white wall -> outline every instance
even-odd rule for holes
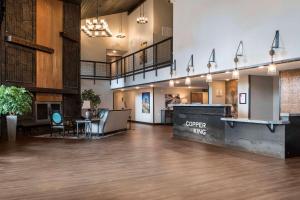
[[[174,47],[174,57],[177,61],[177,77],[182,77],[186,76],[186,67],[191,54],[194,54],[195,71],[194,75],[199,74],[207,73],[207,64],[209,56],[214,47],[216,50],[217,68],[212,68],[212,71],[219,71],[227,69],[234,69],[234,64],[233,59],[240,40],[243,40],[245,56],[241,61],[238,67],[242,67],[270,62],[269,50],[275,34],[276,29],[280,30],[281,42],[281,50],[275,55],[275,60],[279,60],[300,57],[300,27],[296,19],[300,19],[300,0],[245,0],[241,1],[235,0],[222,0],[217,1],[207,0],[176,0],[173,5],[174,11],[173,15],[174,19],[173,23]],[[151,72],[146,74],[147,80],[141,77],[137,77],[135,82],[127,82],[126,85],[132,85],[170,79],[169,67],[160,71],[158,77],[153,76]],[[123,86],[114,82],[112,87],[116,88]]]
[[[143,89],[129,90],[123,92],[121,91],[116,91],[114,94],[114,109],[122,109],[122,98],[124,99],[126,106],[127,109],[131,109],[132,110],[131,115],[131,120],[140,122],[153,123],[153,89],[151,88],[147,88]],[[145,92],[150,92],[150,113],[142,113],[142,93],[144,93]]]
[[[247,75],[243,75],[245,76],[240,76],[238,83],[238,117],[241,118],[248,118],[249,116],[249,76]],[[239,99],[240,92],[241,93],[246,93],[246,104],[240,104]]]
[[[225,81],[213,81],[213,82],[209,84],[209,102],[212,104],[225,104],[226,100],[226,92]]]
[[[96,94],[100,95],[101,101],[100,107],[103,108],[113,109],[113,93],[110,89],[110,81],[96,80],[95,85],[93,80],[86,80],[82,79],[81,82],[81,91],[88,89],[93,89],[94,90]]]
[[[147,42],[149,46],[150,45],[153,44],[154,21],[154,12],[153,10],[154,0],[146,0],[144,4],[145,15],[148,19],[148,23],[146,24],[139,24],[137,23],[137,19],[140,15],[140,7],[134,10],[128,17],[128,21],[129,41],[129,52],[127,53],[132,53],[142,48],[140,46],[142,42]]]
[[[274,85],[273,81],[273,77],[259,76],[250,76],[250,115],[251,119],[268,120],[272,120],[273,118],[273,85]]]
[[[112,37],[101,37],[91,38],[81,31],[81,60],[104,61],[106,61],[106,49],[112,49],[126,51],[128,50],[128,19],[127,12],[123,12],[123,13],[114,14],[101,17],[100,19],[105,19],[107,22],[111,31],[112,31],[113,35]],[[122,16],[123,28],[122,28],[127,37],[120,39],[121,38],[116,38],[115,35],[119,32],[121,20],[121,16]],[[81,23],[83,25],[85,24],[85,20],[82,20]]]
[[[274,77],[273,80],[273,120],[279,120],[280,118],[280,82],[279,77]]]
[[[175,94],[173,95],[179,94],[181,99],[184,99],[188,102],[186,103],[190,103],[191,99],[191,92],[199,92],[202,90],[193,90],[186,88],[154,88],[154,104],[155,119],[155,123],[161,123],[161,110],[164,109],[165,109],[165,94]]]

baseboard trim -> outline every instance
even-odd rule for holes
[[[171,124],[167,123],[169,124],[161,123],[154,123],[146,122],[131,120],[129,120],[129,122],[134,123],[148,125],[157,126],[161,125],[161,126],[165,125],[166,126],[171,126],[174,124]]]

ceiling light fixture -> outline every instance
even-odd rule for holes
[[[126,35],[123,31],[123,16],[124,15],[120,14],[121,20],[119,32],[116,36],[116,38],[117,38],[121,39],[126,37]]]
[[[112,35],[112,34],[107,23],[104,19],[99,19],[100,17],[99,4],[99,0],[97,0],[97,16],[91,20],[92,19],[86,19],[86,24],[82,26],[81,25],[81,30],[89,37],[111,37]],[[101,9],[101,4],[100,7]]]
[[[280,46],[280,37],[279,30],[277,30],[275,34],[275,36],[271,46],[271,51],[270,49],[269,53],[271,57],[271,63],[268,67],[268,74],[273,76],[277,74],[277,67],[275,63],[274,62],[274,55],[276,54],[275,49],[278,49]]]
[[[149,18],[145,17],[144,2],[140,7],[140,15],[137,19],[137,23],[140,24],[144,24],[148,23],[148,19]]]
[[[193,54],[192,54],[188,63],[188,65],[186,69],[187,72],[187,76],[185,80],[185,85],[189,85],[187,86],[191,85],[191,78],[189,76],[191,71],[194,72],[194,67]]]
[[[232,79],[236,79],[235,80],[239,79],[240,74],[239,71],[238,67],[239,57],[245,56],[244,55],[244,50],[243,41],[240,41],[240,42],[237,49],[234,60],[235,66],[235,68],[233,72],[232,73]]]
[[[215,49],[213,49],[210,55],[209,60],[207,66],[208,70],[208,74],[206,76],[206,81],[207,83],[211,83],[213,80],[211,73],[212,62],[213,63],[215,64],[216,63],[215,54]]]

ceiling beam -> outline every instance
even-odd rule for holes
[[[128,11],[128,15],[129,15],[136,9],[143,4],[146,0],[140,0],[138,3],[131,7]]]

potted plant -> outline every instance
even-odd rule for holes
[[[0,114],[2,115],[6,115],[7,125],[8,141],[12,142],[15,141],[16,137],[17,118],[18,114],[19,116],[23,115],[28,112],[31,111],[32,101],[32,94],[28,92],[25,88],[21,88],[13,86],[8,87],[1,84],[0,89]]]
[[[95,93],[92,89],[88,89],[90,90],[84,90],[81,95],[81,98],[82,102],[88,101],[90,102],[90,106],[92,111],[96,111],[97,107],[101,104],[101,100],[100,96]],[[86,118],[90,118],[90,114],[88,111],[86,114]]]

